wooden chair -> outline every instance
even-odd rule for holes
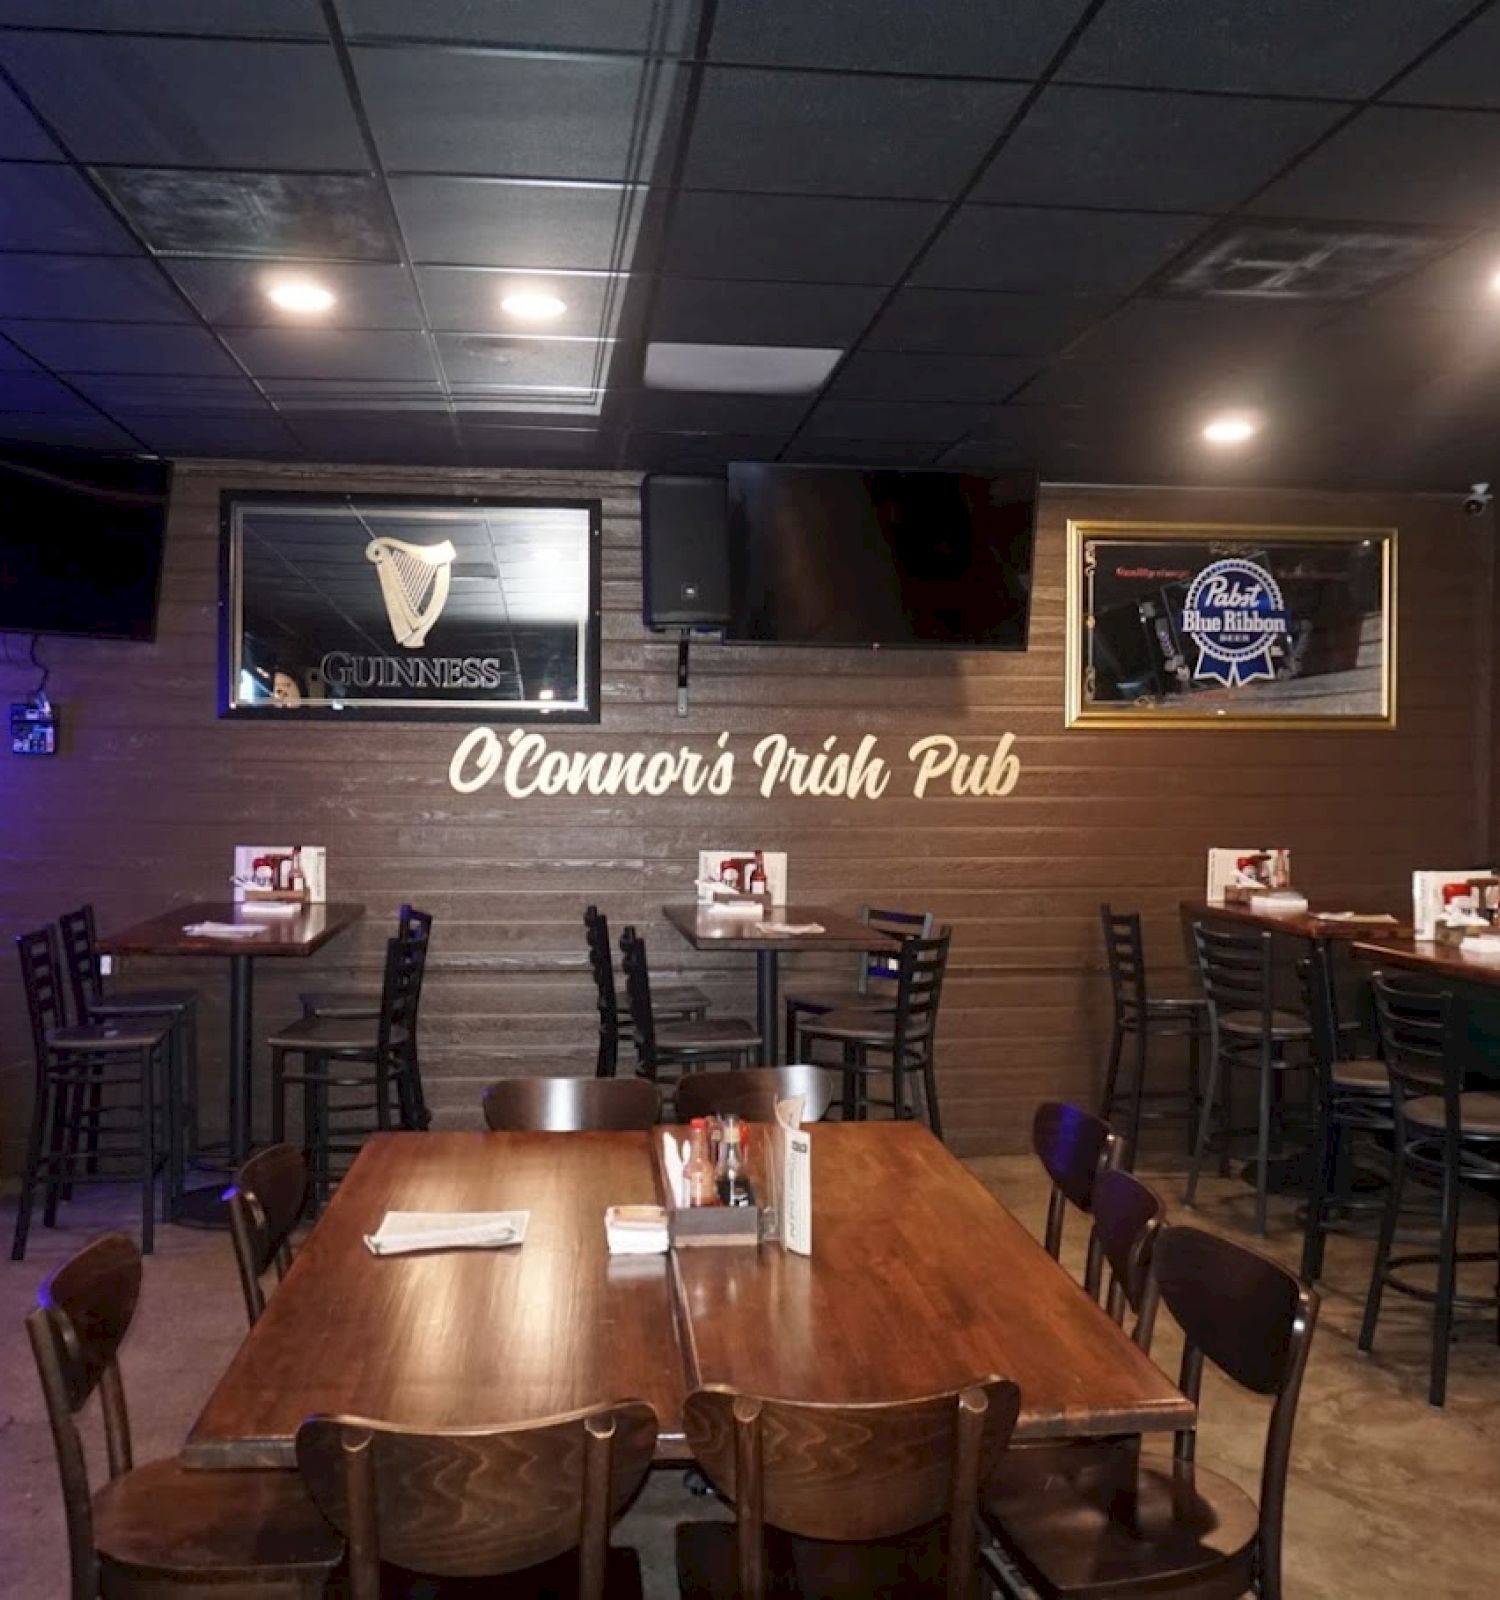
[[[1397,981],[1378,971],[1372,978],[1378,1025],[1392,1092],[1393,1165],[1359,1338],[1359,1349],[1371,1351],[1385,1288],[1434,1306],[1428,1403],[1444,1405],[1454,1306],[1493,1311],[1497,1295],[1459,1295],[1456,1270],[1461,1262],[1497,1261],[1496,1250],[1459,1250],[1458,1242],[1460,1192],[1473,1185],[1495,1193],[1500,1181],[1500,1092],[1466,1089],[1467,1015],[1461,998],[1447,991],[1434,992],[1417,981]],[[1391,1254],[1409,1180],[1414,1177],[1439,1185],[1440,1195],[1437,1250]],[[1402,1274],[1405,1267],[1436,1264],[1435,1290],[1413,1282]]]
[[[1186,1337],[1180,1383],[1185,1394],[1198,1404],[1205,1358],[1239,1386],[1274,1400],[1264,1448],[1259,1507],[1235,1484],[1196,1465],[1196,1430],[1178,1432],[1170,1459],[1143,1450],[1137,1440],[1046,1454],[1043,1463],[1018,1450],[1007,1458],[984,1514],[1006,1557],[1043,1600],[1108,1595],[1113,1600],[1168,1595],[1202,1600],[1228,1600],[1250,1592],[1266,1600],[1280,1600],[1284,1501],[1292,1432],[1318,1301],[1285,1267],[1243,1246],[1191,1227],[1166,1227],[1156,1240],[1154,1270],[1162,1299]],[[988,1560],[991,1571],[1010,1593],[1002,1563]]]
[[[71,984],[75,1018],[80,1024],[163,1020],[171,1027],[172,1077],[170,1086],[181,1107],[180,1123],[185,1151],[192,1151],[198,1144],[198,1112],[196,1030],[198,991],[190,988],[105,988],[97,946],[95,914],[91,903],[58,917],[62,956]],[[91,1097],[91,1106],[97,1108],[99,1102]]]
[[[118,1351],[132,1321],[141,1285],[142,1257],[131,1239],[115,1233],[88,1244],[45,1282],[26,1321],[55,1445],[68,1533],[72,1600],[166,1600],[315,1600],[344,1553],[343,1546],[291,1473],[279,1471],[222,1472],[187,1470],[171,1459],[134,1466]],[[92,1495],[77,1416],[97,1389],[101,1400],[109,1480]]]
[[[1140,914],[1116,914],[1108,904],[1102,904],[1100,916],[1113,1004],[1112,1039],[1098,1114],[1108,1122],[1114,1117],[1117,1104],[1123,1101],[1128,1118],[1125,1159],[1132,1167],[1138,1153],[1141,1124],[1144,1119],[1180,1116],[1186,1130],[1188,1153],[1192,1152],[1199,1111],[1201,1045],[1209,1036],[1207,1003],[1200,998],[1154,997],[1149,993]],[[1185,1041],[1186,1080],[1182,1091],[1146,1090],[1150,1043],[1163,1037]],[[1119,1074],[1127,1043],[1131,1045],[1131,1070],[1128,1090],[1120,1091]]]
[[[891,1010],[895,1007],[898,972],[894,945],[884,942],[882,947],[858,954],[855,981],[851,988],[812,984],[787,991],[784,1000],[784,1035],[787,1060],[795,1063],[799,1050],[798,1029],[803,1016],[819,1016],[835,1010]],[[861,921],[876,931],[899,938],[931,936],[934,919],[931,913],[918,913],[864,906],[860,912]]]
[[[806,1064],[777,1067],[750,1067],[732,1071],[710,1071],[691,1074],[680,1081],[676,1090],[676,1115],[682,1122],[697,1117],[735,1115],[749,1121],[768,1123],[775,1121],[775,1104],[799,1093],[804,1097],[803,1124],[820,1121],[831,1103],[838,1082],[833,1073]]]
[[[952,932],[945,927],[935,939],[905,938],[897,954],[896,1002],[892,1011],[830,1011],[802,1023],[799,1034],[809,1053],[821,1042],[841,1047],[844,1086],[842,1112],[845,1121],[864,1117],[871,1105],[889,1105],[897,1119],[916,1118],[916,1106],[907,1091],[912,1079],[921,1082],[926,1121],[935,1135],[943,1137],[935,1071],[935,1043],[939,1009]],[[868,1078],[877,1072],[892,1076],[891,1101],[871,1101],[867,1091]]]
[[[1104,1120],[1067,1103],[1044,1102],[1033,1115],[1032,1148],[1052,1181],[1043,1243],[1051,1256],[1060,1259],[1066,1213],[1069,1206],[1093,1220],[1095,1187],[1101,1172],[1121,1167],[1124,1143]],[[1090,1234],[1083,1286],[1093,1298],[1099,1297],[1104,1255],[1102,1242],[1096,1229]]]
[[[688,1070],[711,1062],[727,1062],[732,1066],[748,1065],[760,1052],[762,1038],[751,1023],[739,1018],[711,1018],[662,1024],[656,1014],[645,941],[637,936],[633,927],[627,927],[621,937],[621,950],[630,1013],[638,1056],[638,1069],[642,1076],[657,1082],[665,1069]]]
[[[736,1508],[736,1524],[693,1522],[676,1529],[679,1591],[686,1600],[757,1600],[766,1595],[900,1595],[903,1600],[970,1600],[975,1580],[976,1510],[1004,1458],[1020,1404],[1017,1386],[991,1375],[959,1390],[893,1404],[834,1405],[785,1402],[718,1388],[696,1390],[685,1402],[685,1429],[693,1455],[713,1487]]]
[[[168,1086],[171,1024],[159,1016],[67,1025],[63,991],[63,970],[50,926],[16,938],[31,1031],[35,1071],[32,1113],[11,1253],[14,1261],[24,1260],[37,1190],[44,1190],[44,1226],[55,1227],[59,1200],[70,1197],[73,1183],[101,1158],[128,1157],[132,1169],[124,1180],[141,1183],[142,1248],[149,1254],[154,1246],[157,1178],[166,1170],[165,1210],[181,1184],[181,1147],[176,1121],[176,1101]],[[96,1181],[122,1181],[121,1177],[99,1175]],[[159,1110],[158,1089],[167,1087]]]
[[[590,967],[595,984],[599,1026],[599,1038],[596,1066],[596,1076],[614,1076],[617,1069],[619,1044],[622,1038],[633,1039],[628,1017],[623,1017],[619,1006],[607,917],[592,904],[585,908],[584,918]],[[668,1023],[701,1019],[706,1016],[709,1006],[708,997],[694,985],[662,985],[653,988],[653,1010],[658,1023]]]
[[[381,1565],[432,1578],[509,1578],[482,1589],[496,1600],[564,1594],[583,1600],[625,1600],[642,1592],[636,1553],[609,1546],[609,1528],[638,1490],[652,1461],[657,1431],[656,1414],[643,1402],[627,1401],[514,1426],[427,1433],[354,1417],[313,1417],[300,1426],[296,1443],[298,1464],[312,1499],[349,1541],[348,1600],[381,1600]]]
[[[1158,1299],[1157,1285],[1152,1270],[1156,1240],[1165,1222],[1166,1208],[1159,1194],[1131,1173],[1108,1166],[1096,1176],[1092,1198],[1095,1235],[1110,1273],[1105,1308],[1116,1323],[1124,1326],[1127,1308],[1136,1318],[1131,1338],[1148,1354],[1152,1343]]]
[[[653,1127],[659,1116],[660,1094],[656,1085],[641,1078],[555,1077],[535,1076],[501,1079],[484,1090],[483,1109],[487,1127],[493,1131],[541,1131],[554,1132],[642,1130]]]
[[[372,1020],[379,1017],[382,997],[378,992],[356,991],[307,991],[299,995],[303,1018],[309,1020],[321,1018],[347,1022]],[[406,1066],[416,1128],[425,1129],[431,1124],[431,1115],[425,1099],[417,1038],[410,1041]],[[434,916],[403,902],[398,911],[397,939],[415,938],[425,944],[431,938]]]
[[[376,1021],[302,1017],[270,1037],[273,1143],[285,1143],[287,1089],[301,1086],[303,1094],[303,1146],[309,1170],[311,1211],[316,1216],[334,1181],[334,1156],[356,1154],[368,1131],[391,1129],[394,1093],[401,1127],[420,1129],[422,1111],[413,1098],[410,1075],[412,1045],[416,1036],[428,940],[412,937],[388,940],[381,1009]],[[367,1093],[371,1098],[333,1103],[333,1090]],[[286,1056],[299,1055],[305,1064],[300,1072],[287,1071]]]
[[[302,1215],[307,1199],[308,1169],[301,1151],[282,1143],[259,1152],[240,1168],[226,1193],[231,1234],[249,1323],[253,1326],[265,1308],[262,1278],[274,1267],[279,1282],[292,1263],[291,1235]]]

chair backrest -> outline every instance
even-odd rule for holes
[[[1095,1186],[1100,1172],[1121,1166],[1125,1143],[1106,1121],[1076,1106],[1059,1102],[1043,1102],[1033,1117],[1032,1146],[1052,1182],[1045,1232],[1045,1247],[1054,1258],[1059,1260],[1067,1205],[1092,1218]],[[1084,1287],[1097,1299],[1102,1273],[1103,1250],[1096,1232],[1090,1237]]]
[[[804,1096],[803,1123],[822,1120],[838,1088],[836,1074],[816,1066],[796,1064],[777,1067],[762,1067],[688,1073],[677,1084],[675,1094],[676,1116],[682,1122],[697,1117],[736,1115],[748,1121],[767,1123],[775,1121],[775,1104],[797,1094]]]
[[[906,1061],[923,1058],[932,1052],[943,985],[951,940],[951,928],[944,927],[935,938],[908,937],[902,944],[898,958],[897,986],[894,1031],[894,1042],[897,1058]]]
[[[645,1076],[654,1080],[657,1074],[655,1022],[651,996],[649,965],[645,941],[638,936],[633,926],[627,926],[622,934],[620,944],[630,1019],[636,1038],[639,1069]]]
[[[253,1326],[266,1305],[261,1279],[274,1265],[279,1282],[291,1264],[290,1237],[303,1213],[309,1176],[302,1152],[284,1143],[261,1151],[241,1166],[225,1195],[228,1205],[230,1228],[248,1319]]]
[[[929,938],[931,934],[934,918],[930,912],[920,913],[865,906],[861,910],[861,920],[872,928],[904,940],[909,937]],[[899,976],[898,956],[895,950],[874,949],[860,954],[856,986],[858,993],[880,992],[883,985],[894,986]]]
[[[1197,1406],[1205,1357],[1241,1387],[1274,1399],[1263,1459],[1259,1514],[1261,1570],[1272,1575],[1266,1593],[1279,1593],[1285,1485],[1299,1394],[1319,1305],[1317,1293],[1301,1284],[1289,1269],[1244,1245],[1187,1225],[1162,1228],[1155,1247],[1153,1268],[1162,1300],[1185,1335],[1180,1387]],[[1191,1467],[1197,1432],[1187,1429],[1176,1436],[1174,1454],[1180,1466]]]
[[[48,1056],[47,1036],[49,1031],[65,1024],[64,975],[58,957],[54,930],[49,927],[18,935],[15,942],[20,962],[36,1061],[40,1071]]]
[[[81,1022],[88,1021],[92,1006],[104,998],[96,946],[95,919],[92,904],[86,904],[76,910],[63,913],[58,920],[63,963],[66,968],[71,990],[75,1017]]]
[[[659,1116],[659,1092],[655,1084],[641,1078],[557,1077],[533,1076],[501,1079],[484,1090],[483,1109],[487,1126],[494,1131],[626,1131],[652,1128]]]
[[[38,1290],[37,1304],[25,1323],[38,1370],[59,1469],[69,1541],[72,1600],[97,1600],[99,1585],[87,1464],[76,1416],[96,1390],[100,1391],[109,1475],[112,1479],[132,1469],[132,1451],[123,1388],[117,1361],[119,1347],[131,1325],[141,1286],[142,1260],[135,1242],[123,1234],[110,1234],[91,1242],[52,1274]]]
[[[601,1026],[614,1030],[619,1026],[619,1002],[615,978],[607,917],[592,904],[585,907],[584,918],[588,955],[596,992],[596,1000]]]
[[[1156,1238],[1165,1220],[1166,1207],[1158,1193],[1130,1172],[1107,1168],[1096,1176],[1092,1196],[1095,1233],[1111,1274],[1105,1309],[1123,1327],[1127,1307],[1136,1317],[1132,1338],[1142,1349],[1149,1352],[1153,1334],[1158,1295],[1151,1269]]]
[[[1332,973],[1326,941],[1314,940],[1310,945],[1307,957],[1297,963],[1299,985],[1311,1032],[1312,1057],[1319,1085],[1319,1103],[1326,1105],[1331,1089],[1332,1068],[1340,1053],[1337,1022],[1333,1006]]]
[[[378,1047],[383,1052],[390,1050],[398,1036],[415,1037],[430,940],[410,930],[406,936],[388,939],[378,1026]]]
[[[973,1578],[976,1505],[998,1469],[1017,1416],[1020,1394],[1014,1384],[990,1375],[965,1388],[892,1404],[840,1405],[794,1403],[758,1397],[722,1388],[701,1389],[689,1395],[684,1408],[685,1431],[692,1454],[717,1491],[736,1505],[739,1596],[755,1600],[765,1592],[764,1529],[769,1526],[810,1539],[866,1542],[887,1539],[948,1516],[947,1595],[968,1598]]]
[[[645,1402],[628,1401],[512,1426],[424,1432],[354,1417],[313,1417],[301,1424],[295,1445],[304,1483],[321,1512],[349,1539],[350,1600],[379,1600],[381,1561],[440,1578],[500,1576],[579,1550],[581,1600],[601,1600],[610,1525],[638,1490],[651,1463],[657,1432],[656,1415]]]
[[[1272,934],[1265,930],[1241,931],[1212,926],[1200,921],[1193,924],[1194,943],[1204,996],[1215,1013],[1226,1011],[1260,1012],[1267,1030],[1274,1005]]]
[[[1462,1131],[1461,1095],[1464,1087],[1467,1024],[1463,1001],[1451,991],[1435,990],[1418,979],[1400,979],[1378,971],[1371,978],[1379,1036],[1397,1111],[1397,1138],[1408,1143],[1414,1135],[1399,1110],[1411,1098],[1438,1096],[1444,1104],[1443,1140],[1451,1158],[1457,1160]],[[1417,1135],[1425,1141],[1433,1139],[1430,1129],[1424,1129]]]
[[[1117,914],[1107,902],[1100,905],[1100,919],[1114,1009],[1117,1021],[1133,1023],[1143,1019],[1147,1003],[1147,982],[1141,919],[1139,913]]]

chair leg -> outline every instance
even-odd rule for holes
[[[1234,1083],[1235,1077],[1234,1062],[1228,1062],[1222,1076],[1222,1101],[1220,1110],[1221,1143],[1219,1163],[1219,1175],[1227,1179],[1231,1174],[1231,1145],[1236,1129],[1234,1110]]]
[[[787,1063],[792,1064],[798,1060],[799,1044],[797,1034],[797,1010],[789,1001],[784,1008],[783,1036]]]
[[[1188,1178],[1184,1193],[1184,1205],[1190,1209],[1195,1205],[1197,1188],[1203,1159],[1209,1138],[1218,1092],[1221,1068],[1216,1033],[1211,1030],[1209,1073],[1201,1108],[1196,1144],[1191,1161]]]
[[[1116,1093],[1118,1074],[1124,1043],[1124,1032],[1118,1017],[1113,1024],[1111,1044],[1099,1105],[1098,1116],[1107,1122],[1111,1117]]]
[[[856,1074],[850,1070],[855,1060],[854,1046],[845,1043],[842,1050],[843,1074],[843,1094],[842,1119],[847,1122],[855,1121],[857,1104],[856,1095]]]
[[[1313,1189],[1307,1204],[1301,1270],[1301,1277],[1306,1284],[1315,1285],[1321,1275],[1325,1250],[1326,1216],[1340,1150],[1342,1128],[1331,1107],[1321,1106],[1319,1114],[1318,1157]]]
[[[1263,1041],[1259,1057],[1259,1078],[1256,1169],[1256,1231],[1261,1237],[1267,1233],[1269,1158],[1271,1136],[1273,1073],[1270,1041]]]
[[[271,1052],[270,1086],[272,1127],[271,1136],[272,1143],[278,1145],[286,1141],[285,1075],[285,1058],[282,1048],[272,1047]]]
[[[183,1190],[185,1165],[183,1146],[184,1113],[182,1091],[180,1040],[174,1026],[159,1053],[163,1078],[164,1129],[166,1140],[166,1161],[162,1187],[161,1212],[163,1222],[174,1220],[179,1198]]]
[[[28,1138],[26,1159],[11,1251],[12,1261],[23,1261],[29,1235],[35,1192],[39,1178],[48,1119],[49,1104],[53,1091],[45,1077],[38,1083]]]
[[[185,1151],[189,1158],[198,1151],[201,1139],[200,1118],[200,1098],[197,1014],[196,1002],[187,1006],[181,1018],[184,1058],[184,1091],[187,1110],[185,1121]]]
[[[1372,1268],[1365,1309],[1358,1339],[1358,1349],[1368,1353],[1372,1348],[1399,1215],[1406,1174],[1406,1165],[1401,1145],[1401,1135],[1398,1127],[1395,1157]]]
[[[43,1216],[44,1227],[55,1228],[58,1204],[64,1190],[64,1175],[71,1170],[72,1163],[68,1160],[69,1142],[69,1104],[75,1097],[60,1086],[55,1086],[49,1098],[51,1128],[46,1161],[45,1194]]]
[[[1135,1032],[1134,1073],[1131,1095],[1131,1112],[1128,1138],[1122,1165],[1126,1171],[1134,1171],[1138,1153],[1146,1077],[1148,1026],[1142,1017]]]
[[[140,1106],[142,1177],[142,1255],[150,1255],[154,1251],[157,1151],[155,1063],[153,1050],[147,1049],[140,1053],[141,1102]]]
[[[1186,1054],[1187,1066],[1187,1115],[1185,1119],[1185,1139],[1187,1154],[1191,1157],[1194,1147],[1194,1138],[1200,1113],[1203,1092],[1202,1071],[1202,1050],[1203,1034],[1201,1025],[1195,1021],[1189,1029]]]
[[[942,1125],[939,1107],[935,1077],[935,1067],[930,1050],[924,1056],[922,1064],[922,1076],[930,1129],[939,1140],[943,1139]]]
[[[1429,1404],[1434,1407],[1444,1406],[1456,1283],[1459,1188],[1455,1161],[1450,1151],[1450,1158],[1445,1165],[1442,1187],[1437,1293],[1434,1314],[1429,1391]]]

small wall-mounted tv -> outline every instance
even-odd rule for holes
[[[734,464],[729,467],[730,618],[723,636],[733,642],[889,648],[940,646],[1024,651],[1028,635],[1037,480],[1030,474],[1001,478],[942,471]]]
[[[119,458],[0,448],[0,630],[148,641],[154,637],[171,469],[169,463]]]

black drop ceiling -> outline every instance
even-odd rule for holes
[[[1124,481],[1204,480],[1454,489],[1498,472],[1494,417],[1500,393],[1500,85],[1500,0],[506,0],[0,0],[0,439],[182,455],[424,463],[713,469],[728,459],[822,460],[995,469],[1032,465],[1048,477]],[[674,393],[641,385],[650,340],[829,347],[846,352],[819,394],[792,397]],[[1343,273],[1310,274],[1285,297],[1217,293],[1255,276],[1192,264],[1275,241],[1354,237]],[[325,282],[338,302],[316,325],[298,325],[264,299],[266,272],[283,266]],[[1211,456],[1197,437],[1206,407],[1258,406],[1266,431],[1242,454]],[[500,313],[504,294],[542,284],[569,303],[560,323],[528,330]]]

